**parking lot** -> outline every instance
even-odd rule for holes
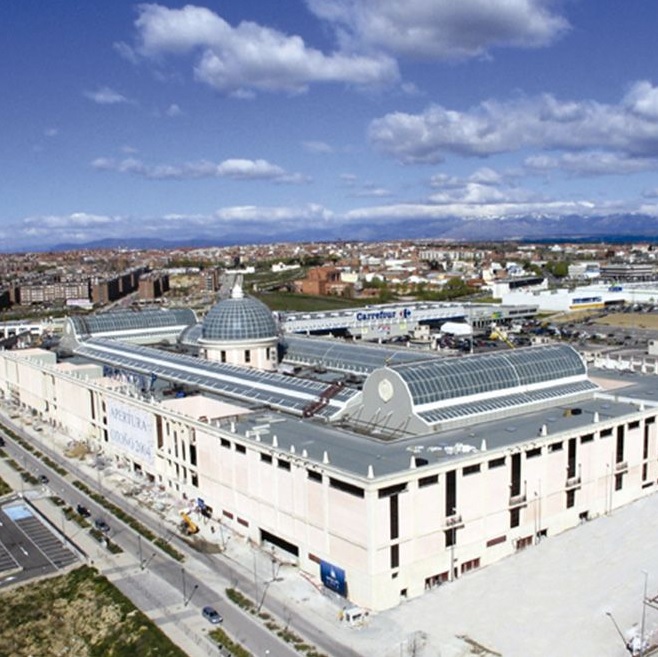
[[[79,555],[62,534],[49,524],[27,501],[17,497],[4,502],[0,509],[0,587],[43,576],[64,568],[78,561]]]

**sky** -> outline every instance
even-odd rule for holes
[[[602,215],[632,212],[658,216],[658,50],[655,37],[658,9],[656,0],[222,0],[197,4],[80,0],[6,0],[0,3],[0,139],[0,238],[4,250],[20,250],[113,237],[217,237],[236,230],[249,240],[275,239],[282,231],[341,225],[347,239],[353,224],[456,217],[475,220],[528,215]]]

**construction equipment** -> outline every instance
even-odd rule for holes
[[[489,338],[495,340],[501,340],[507,344],[513,350],[515,347],[514,343],[510,340],[506,331],[499,327],[493,324],[492,329],[490,333]]]
[[[199,527],[192,520],[185,511],[181,511],[180,514],[183,522],[181,524],[181,530],[185,532],[188,536],[193,535],[199,532]]]

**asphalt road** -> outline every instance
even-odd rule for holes
[[[149,593],[145,594],[144,576],[154,576],[176,593],[173,599],[162,590],[157,604],[182,625],[179,630],[186,632],[208,629],[207,621],[201,617],[201,608],[206,605],[211,605],[218,609],[224,618],[223,625],[228,634],[240,642],[257,657],[299,657],[299,654],[252,617],[226,598],[223,592],[229,585],[240,590],[253,600],[263,598],[262,609],[271,613],[328,655],[339,657],[359,657],[358,654],[315,627],[310,619],[295,613],[293,609],[277,599],[263,594],[263,582],[257,591],[253,580],[220,556],[197,553],[175,534],[165,531],[161,521],[138,504],[103,486],[102,470],[96,479],[75,468],[71,461],[33,437],[13,422],[5,420],[6,425],[70,473],[69,477],[78,479],[120,508],[133,516],[157,535],[169,540],[176,549],[186,554],[186,561],[181,564],[141,537],[137,533],[86,496],[66,478],[51,470],[9,437],[4,450],[31,473],[48,475],[50,489],[74,508],[80,502],[90,509],[93,518],[102,517],[110,524],[109,537],[136,560],[130,571],[113,578],[113,582],[138,605],[148,597],[153,605],[154,591],[160,591],[159,587],[148,587]],[[213,573],[210,577],[203,575],[208,569]],[[144,567],[140,569],[140,557]],[[165,617],[163,623],[172,620]]]

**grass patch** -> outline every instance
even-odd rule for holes
[[[238,606],[243,609],[247,611],[253,611],[256,607],[255,603],[236,589],[230,588],[226,590],[227,597]]]
[[[12,488],[2,479],[0,477],[0,496],[3,496],[8,494],[12,492]]]
[[[186,657],[186,653],[181,650],[119,591],[93,568],[83,566],[66,575],[28,584],[0,594],[0,654],[21,657],[32,655],[74,655],[82,657]]]
[[[372,303],[372,300],[356,299],[352,299],[345,297],[335,297],[317,296],[279,292],[267,292],[256,296],[272,310],[287,311],[328,311],[354,307],[363,307],[368,303]]]
[[[327,655],[319,652],[312,646],[306,643],[303,638],[299,636],[287,626],[283,627],[267,613],[262,613],[258,612],[258,617],[264,620],[264,626],[271,632],[293,647],[298,653],[307,657],[327,657]],[[230,587],[226,592],[227,598],[244,610],[254,614],[257,609],[256,605],[253,601],[236,589]],[[235,656],[239,655],[236,651]]]
[[[247,650],[240,644],[230,639],[224,630],[218,628],[209,632],[209,637],[225,649],[234,657],[253,657],[253,654]]]

